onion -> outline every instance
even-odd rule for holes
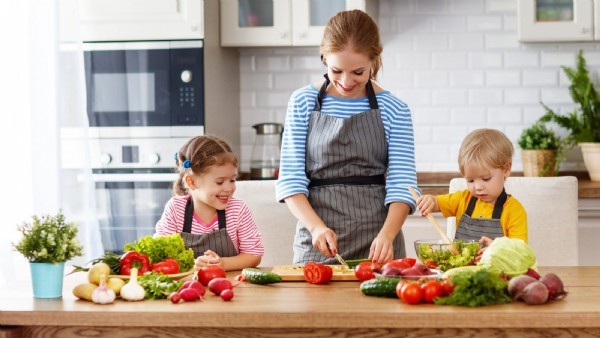
[[[540,278],[540,282],[544,284],[547,288],[549,293],[549,299],[560,299],[566,297],[567,293],[564,289],[563,284],[561,280],[555,273],[549,273],[544,275]]]

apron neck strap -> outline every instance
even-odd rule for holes
[[[492,219],[500,219],[503,210],[503,206],[505,203],[507,199],[507,195],[505,191],[505,189],[504,188],[501,194],[500,194],[495,203],[493,211]],[[472,196],[470,200],[467,208],[465,212],[465,214],[471,217],[475,207],[477,201],[476,197]]]
[[[328,86],[331,82],[328,76],[328,74],[324,74],[325,81],[321,87],[319,91],[315,105],[312,111],[321,111],[322,103],[324,97]],[[369,80],[366,85],[366,93],[369,100],[370,109],[373,110],[379,109],[377,101],[376,96],[371,80]]]
[[[191,233],[191,229],[194,209],[193,199],[191,195],[186,204],[184,217],[184,221],[183,228],[182,232],[187,233]],[[225,210],[217,210],[217,213],[219,229],[226,229],[226,223]]]

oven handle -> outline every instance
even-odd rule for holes
[[[95,182],[174,182],[178,175],[174,173],[136,173],[134,174],[92,174],[92,180]],[[84,177],[81,175],[79,175],[78,180],[83,181]]]

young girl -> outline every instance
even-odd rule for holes
[[[513,147],[511,142],[502,132],[492,129],[479,129],[470,133],[464,140],[461,146],[458,159],[460,172],[466,180],[468,189],[449,194],[435,196],[429,195],[422,195],[417,200],[418,208],[423,216],[433,212],[441,212],[445,217],[456,216],[458,223],[455,238],[465,240],[477,240],[489,245],[492,239],[503,236],[528,240],[526,212],[520,202],[510,195],[506,194],[504,187],[505,179],[510,176],[512,164]]]
[[[237,158],[225,141],[213,136],[198,136],[187,141],[175,156],[179,176],[173,186],[174,196],[167,203],[161,219],[156,224],[156,235],[168,235],[180,232],[187,248],[192,248],[196,259],[196,269],[209,264],[216,264],[227,270],[237,270],[258,265],[264,252],[260,234],[249,209],[244,202],[233,197],[236,188],[237,166]]]

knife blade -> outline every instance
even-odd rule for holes
[[[346,268],[349,268],[349,266],[345,261],[339,254],[340,253],[336,253],[335,256],[335,257],[341,265],[342,265]]]

